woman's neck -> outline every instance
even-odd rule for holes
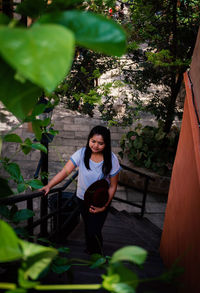
[[[92,153],[90,159],[95,162],[97,162],[97,163],[102,161],[104,158],[103,157],[103,153]]]

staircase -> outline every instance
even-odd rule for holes
[[[148,250],[148,256],[143,268],[134,267],[134,270],[140,279],[149,278],[153,278],[161,275],[166,270],[159,255],[159,247],[161,234],[161,230],[149,221],[148,219],[133,215],[126,212],[120,212],[112,207],[111,208],[103,228],[104,248],[104,256],[110,256],[118,249],[128,245],[136,245]],[[76,284],[96,284],[101,283],[101,275],[105,272],[101,269],[91,269],[86,267],[78,266],[73,268],[73,274],[65,273],[59,276],[53,274],[48,276],[45,281],[47,283],[54,283],[65,284],[69,282]],[[89,259],[90,257],[84,251],[85,247],[84,238],[84,229],[82,219],[73,232],[69,235],[67,239],[63,239],[61,246],[65,245],[70,248],[70,253],[66,255],[68,258]],[[176,292],[172,285],[155,281],[144,284],[146,283],[140,285],[137,290],[137,293],[151,292],[154,293],[171,293]],[[89,291],[93,293],[98,291]],[[82,292],[89,292],[87,291],[79,291]],[[104,292],[102,289],[100,292]]]

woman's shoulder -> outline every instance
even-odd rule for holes
[[[111,152],[112,161],[113,159],[118,161],[117,155],[115,153]]]

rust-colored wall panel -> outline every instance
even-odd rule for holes
[[[199,28],[195,49],[193,55],[191,66],[190,74],[192,82],[193,82],[194,88],[195,101],[198,113],[199,121],[200,119],[200,30]]]
[[[184,267],[185,271],[182,279],[184,286],[180,290],[180,292],[190,292],[195,293],[200,292],[200,284],[199,280],[200,264],[200,132],[192,100],[192,95],[187,74],[185,72],[186,98],[184,108],[184,112],[181,130],[178,147],[173,169],[170,186],[168,200],[162,237],[161,241],[160,252],[165,264],[170,267],[175,262],[177,258],[180,258],[180,264]]]

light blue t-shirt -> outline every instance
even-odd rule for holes
[[[77,195],[80,199],[84,199],[84,194],[87,189],[90,185],[96,181],[104,178],[104,175],[102,171],[103,161],[97,163],[91,160],[92,159],[89,160],[90,170],[87,169],[84,163],[84,159],[85,147],[83,147],[75,152],[70,158],[70,159],[74,165],[74,166],[79,168],[78,180],[77,189]],[[112,153],[112,168],[110,172],[106,178],[105,178],[109,183],[109,178],[114,176],[120,172],[121,168],[118,159],[114,153]]]

